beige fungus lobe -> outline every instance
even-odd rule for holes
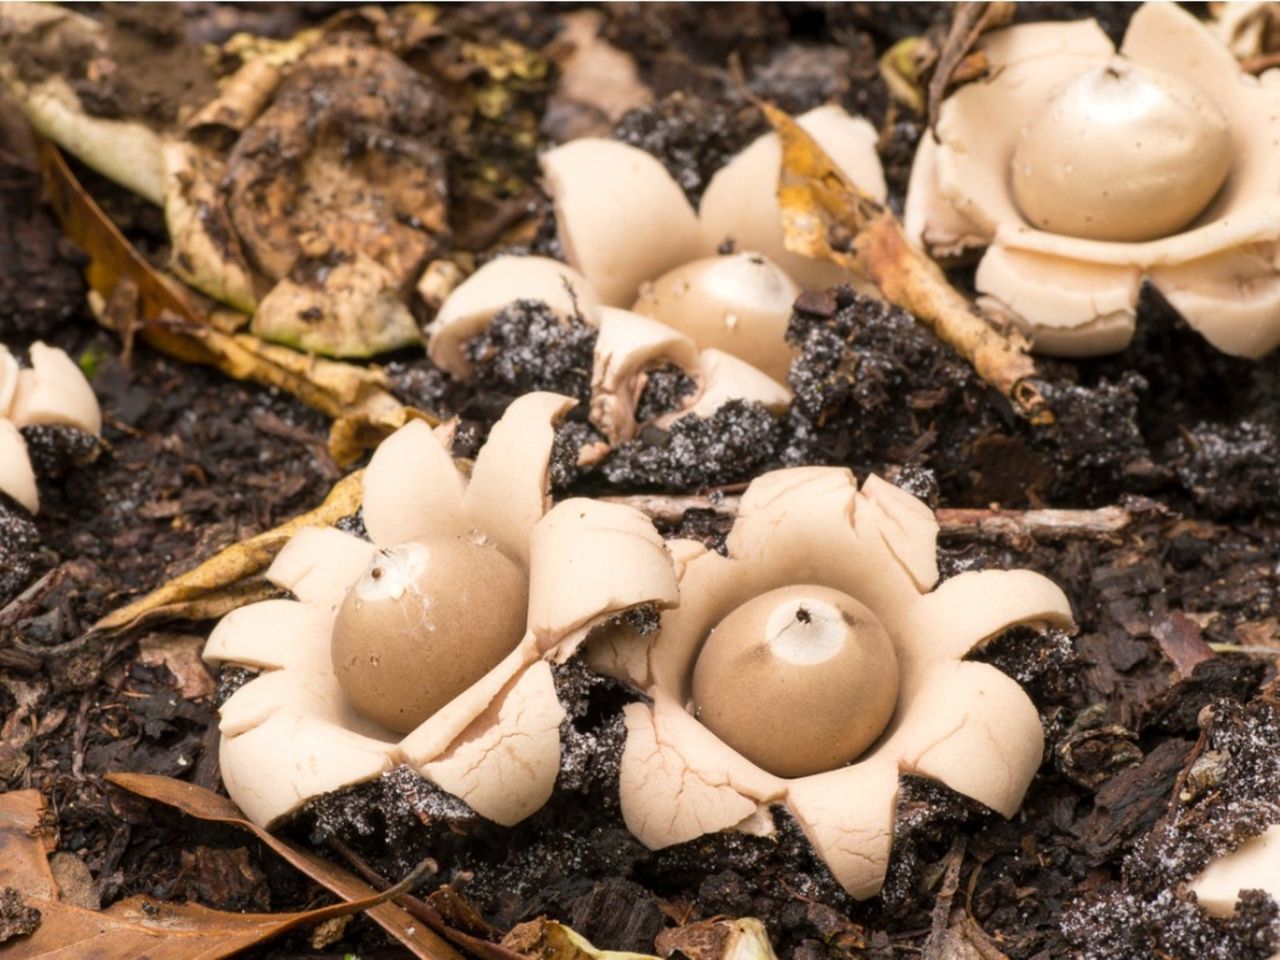
[[[102,418],[99,405],[86,376],[65,352],[37,341],[29,349],[31,368],[23,368],[4,345],[0,343],[0,494],[7,495],[32,513],[38,513],[39,499],[35,475],[20,428],[31,426],[52,425],[71,427],[94,436],[101,435]]]
[[[585,137],[553,149],[542,157],[542,169],[554,201],[558,233],[568,262],[586,278],[603,304],[628,308],[634,301],[641,283],[701,254],[703,243],[697,217],[684,194],[659,161],[645,151],[617,141]]]
[[[0,419],[0,492],[11,498],[33,514],[39,511],[39,496],[34,470],[30,461],[25,441],[17,427],[8,419]]]
[[[419,420],[402,427],[378,448],[365,472],[363,511],[372,543],[332,528],[303,530],[286,545],[267,572],[268,579],[297,598],[254,603],[222,618],[208,639],[204,659],[261,670],[220,708],[221,763],[227,791],[256,824],[279,822],[313,797],[378,776],[403,763],[495,822],[510,826],[543,806],[559,772],[561,707],[547,661],[568,659],[594,625],[638,605],[668,606],[676,600],[675,574],[661,538],[643,514],[612,504],[604,516],[574,500],[550,506],[548,468],[556,424],[573,401],[555,394],[531,393],[516,400],[493,429],[467,480],[439,436]],[[538,546],[542,530],[550,537],[551,552]]]
[[[1257,836],[1247,840],[1234,851],[1212,861],[1189,885],[1200,906],[1215,917],[1229,917],[1234,914],[1240,894],[1246,890],[1262,890],[1274,898],[1280,895],[1280,825],[1273,825]]]
[[[935,136],[923,137],[913,165],[904,218],[907,234],[936,256],[957,256],[972,248],[986,248],[974,279],[982,308],[1021,327],[1040,352],[1079,357],[1121,350],[1132,337],[1140,288],[1146,279],[1214,346],[1230,354],[1257,358],[1280,345],[1280,192],[1273,177],[1280,155],[1280,74],[1248,75],[1206,25],[1175,4],[1151,2],[1136,10],[1118,52],[1094,22],[1020,24],[986,34],[978,43],[992,68],[985,79],[962,86],[941,104]]]
[[[590,420],[612,444],[634,437],[639,425],[635,418],[636,408],[648,380],[648,371],[668,363],[676,366],[695,382],[695,392],[682,398],[682,406],[657,418],[656,425],[665,428],[684,415],[711,417],[725,403],[735,400],[759,403],[775,414],[784,412],[792,400],[789,389],[746,361],[712,348],[699,351],[691,338],[656,320],[628,311],[607,307],[601,309],[600,328],[593,359]]]
[[[647,639],[612,633],[592,642],[588,652],[594,667],[640,687],[652,701],[626,707],[628,737],[620,770],[621,808],[627,827],[653,850],[726,829],[769,830],[769,806],[784,803],[840,884],[861,899],[879,892],[889,862],[900,773],[931,777],[1008,817],[1014,815],[1043,755],[1043,738],[1036,709],[1017,683],[991,665],[963,660],[970,651],[1014,625],[1070,627],[1072,614],[1064,593],[1044,577],[1031,572],[991,570],[959,574],[938,586],[936,519],[922,502],[872,475],[859,490],[849,470],[817,467],[779,470],[750,483],[726,543],[727,557],[689,540],[669,542],[679,573],[680,604],[664,612],[656,635]],[[786,634],[770,617],[795,617],[797,594],[815,597],[856,621],[851,634],[873,651],[881,631],[894,657],[867,657],[865,674],[851,664],[845,689],[852,701],[885,685],[870,675],[896,662],[896,700],[888,708],[869,702],[860,744],[847,743],[844,759],[828,755],[819,771],[816,756],[799,777],[774,758],[770,770],[714,732],[689,707],[751,699],[756,690],[745,663],[735,670],[709,660],[700,679],[698,664],[724,626],[736,629],[734,611],[743,610],[746,638]],[[786,737],[768,726],[785,727],[789,697],[775,690],[758,693],[762,718],[738,717],[750,738]],[[818,624],[816,650],[782,644],[793,660],[816,657],[850,634]],[[848,705],[818,702],[804,708],[843,723]],[[704,689],[717,673],[723,677],[714,690]],[[822,609],[828,627],[838,615]],[[790,605],[772,599],[780,589]]]

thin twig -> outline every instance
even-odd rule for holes
[[[1014,4],[1001,2],[959,2],[953,8],[952,21],[946,38],[940,50],[927,91],[927,118],[930,131],[936,129],[940,105],[950,87],[959,66],[970,53],[979,37],[985,32],[1010,20],[1014,11]]]
[[[471,935],[451,927],[438,910],[428,902],[409,893],[407,889],[394,897],[396,903],[412,915],[428,925],[432,930],[457,946],[461,947],[486,960],[528,960],[523,955],[501,945]],[[330,837],[329,844],[368,884],[376,889],[383,890],[387,888],[387,881],[379,874],[358,854],[340,839]]]
[[[1208,741],[1208,735],[1207,730],[1202,729],[1199,736],[1182,768],[1177,775],[1172,789],[1167,811],[1167,817],[1170,827],[1176,826],[1178,810],[1181,804],[1181,796],[1188,778],[1192,769],[1207,747]]]
[[[955,540],[1032,540],[1055,541],[1083,539],[1109,539],[1121,533],[1133,523],[1133,515],[1122,507],[1110,506],[1096,509],[1046,509],[1024,510],[945,508],[936,511],[942,537]],[[730,517],[737,516],[740,497],[731,495],[711,497],[696,495],[671,496],[643,495],[604,497],[600,499],[633,507],[660,522],[679,523],[687,510],[711,510]]]
[[[943,956],[943,951],[947,943],[952,903],[955,895],[959,888],[959,877],[966,847],[966,839],[962,834],[954,840],[945,859],[946,866],[941,886],[931,915],[930,932],[923,946],[923,954],[926,960],[934,960]]]
[[[26,615],[26,611],[44,594],[60,583],[67,573],[66,566],[57,566],[48,571],[3,607],[0,611],[0,628],[11,626]]]

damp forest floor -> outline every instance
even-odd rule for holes
[[[678,495],[730,490],[772,466],[823,462],[881,474],[942,508],[1120,508],[1122,528],[1051,536],[950,529],[940,544],[943,575],[992,566],[1033,567],[1069,593],[1080,630],[1037,640],[1015,630],[979,652],[1027,685],[1046,727],[1046,758],[1020,813],[1008,822],[927,781],[904,783],[891,876],[882,896],[857,904],[842,894],[783,815],[778,839],[716,836],[653,854],[626,833],[615,800],[621,692],[570,665],[556,679],[569,711],[560,789],[544,811],[511,831],[483,823],[406,771],[312,804],[287,833],[337,861],[352,851],[394,880],[429,853],[440,870],[422,885],[483,937],[544,914],[567,922],[601,948],[653,952],[657,934],[682,922],[723,915],[760,917],[781,960],[913,957],[1126,960],[1156,956],[1259,960],[1280,948],[1276,904],[1260,897],[1230,923],[1207,921],[1179,887],[1214,854],[1280,818],[1280,358],[1251,363],[1219,356],[1146,291],[1133,346],[1114,358],[1045,364],[1056,425],[1037,429],[1021,423],[952,352],[907,316],[842,290],[806,294],[793,317],[795,409],[781,419],[742,405],[639,437],[589,469],[562,458],[553,474],[558,492]],[[99,329],[87,307],[82,261],[40,201],[39,176],[0,144],[0,340],[20,348],[38,337],[66,349],[89,371],[105,417],[101,454],[83,467],[76,438],[53,430],[27,436],[40,468],[42,510],[34,522],[12,503],[0,503],[0,791],[38,788],[57,817],[57,848],[88,868],[83,897],[103,907],[133,893],[241,910],[293,910],[323,902],[323,892],[246,834],[189,820],[106,785],[103,775],[116,769],[163,774],[219,790],[216,705],[239,678],[211,674],[197,657],[211,624],[173,621],[108,639],[84,640],[92,621],[234,543],[317,505],[342,473],[326,453],[327,418],[285,395],[168,358]],[[740,85],[795,112],[835,98],[878,123],[893,200],[899,204],[921,119],[890,105],[874,59],[897,39],[946,23],[946,7],[859,4],[722,6],[713,18],[680,6],[622,4],[607,11],[608,38],[637,59],[656,104],[625,117],[615,133],[659,156],[695,196],[715,166],[762,129]],[[403,399],[461,419],[457,453],[472,451],[515,393],[541,387],[582,395],[582,331],[546,330],[547,315],[525,306],[499,318],[471,385],[452,384],[412,350],[388,364]],[[295,932],[247,954],[266,958],[407,956],[370,921],[357,917],[324,943]],[[165,239],[159,212],[80,170],[90,188],[141,249],[159,257]],[[187,4],[183,14],[203,27],[289,30],[314,13]],[[540,44],[548,11],[476,7],[466,16]],[[706,508],[666,519],[664,532],[718,540],[730,519]],[[1043,4],[1038,16],[1102,15],[1113,36],[1123,29],[1126,5]],[[582,439],[586,424],[570,422],[565,438]],[[555,252],[544,230],[529,247]]]

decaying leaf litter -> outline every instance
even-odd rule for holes
[[[633,846],[608,807],[609,763],[592,778],[566,766],[561,781],[578,784],[579,798],[503,835],[399,775],[317,806],[292,836],[358,871],[342,852],[390,881],[406,874],[423,852],[441,864],[435,883],[484,913],[471,935],[490,941],[542,913],[566,922],[600,947],[666,952],[660,931],[718,914],[761,917],[780,956],[888,956],[897,946],[946,955],[1058,956],[1085,942],[1117,942],[1115,956],[1143,956],[1149,925],[1179,936],[1206,936],[1183,905],[1151,895],[1240,826],[1229,818],[1200,837],[1191,826],[1238,800],[1266,814],[1267,780],[1196,759],[1199,736],[1244,767],[1278,737],[1266,692],[1276,637],[1275,359],[1252,365],[1210,353],[1152,300],[1144,304],[1143,340],[1111,360],[1039,364],[1056,416],[1053,431],[1029,429],[944,345],[904,314],[848,295],[809,295],[795,315],[797,409],[782,421],[745,409],[634,443],[597,468],[560,464],[562,489],[664,496],[727,488],[773,463],[823,461],[876,470],[952,509],[1122,507],[1130,523],[1095,537],[950,535],[943,549],[951,572],[1017,559],[1067,586],[1083,629],[1030,657],[1010,639],[986,651],[1034,691],[1053,751],[1018,823],[993,822],[928,784],[910,784],[899,811],[901,844],[883,901],[853,906],[831,889],[786,831],[778,847],[728,840],[651,855]],[[28,592],[0,614],[4,731],[0,765],[6,788],[38,787],[58,804],[60,849],[87,866],[102,905],[132,894],[260,910],[310,906],[313,891],[244,836],[191,828],[102,785],[100,774],[129,767],[218,788],[211,702],[175,696],[183,660],[139,654],[165,648],[155,630],[202,635],[208,626],[177,621],[110,638],[89,634],[91,623],[217,551],[317,506],[338,477],[322,453],[330,420],[287,399],[136,347],[124,362],[118,340],[94,331],[76,275],[77,258],[30,196],[37,173],[16,163],[3,196],[5,241],[24,251],[0,290],[21,290],[38,248],[65,281],[40,309],[3,310],[47,329],[91,365],[109,418],[110,450],[93,471],[68,473],[36,525],[6,513],[3,541]],[[762,7],[735,12],[731,38],[704,23],[686,38],[643,11],[614,11],[605,22],[609,39],[635,55],[657,102],[622,125],[696,190],[716,150],[735,149],[764,123],[736,83],[707,68],[736,48],[752,93],[799,110],[832,92],[884,121],[888,110],[874,55],[926,26],[885,12],[833,11],[817,26]],[[422,360],[404,358],[387,369],[400,401],[440,416],[461,415],[455,450],[473,449],[516,385],[500,367],[466,391],[444,383]],[[578,760],[608,757],[610,730],[593,725],[619,695],[565,672],[561,698],[581,701]],[[156,252],[166,235],[139,203],[78,171],[140,249]],[[668,520],[671,530],[717,542],[727,525],[714,498]],[[1222,956],[1266,955],[1265,913],[1221,943]],[[459,31],[507,31],[537,47],[546,25],[518,12],[496,24],[459,23]],[[384,949],[372,926],[358,919],[321,954]],[[840,91],[829,75],[834,53],[854,59],[866,81]],[[895,107],[886,154],[923,127]],[[535,220],[512,240],[539,248],[550,240]],[[512,315],[504,329],[510,344],[529,332],[529,316]],[[1201,810],[1190,819],[1171,800],[1176,793]],[[1198,635],[1214,655],[1185,658]],[[968,842],[953,850],[954,823],[963,823]],[[481,163],[450,156],[464,177]],[[583,803],[600,811],[584,825]]]

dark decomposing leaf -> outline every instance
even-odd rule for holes
[[[889,302],[906,309],[970,362],[979,376],[1011,401],[1015,409],[1035,423],[1051,422],[1052,416],[1035,382],[1039,378],[1025,339],[1016,329],[1000,333],[953,287],[936,264],[907,240],[900,221],[889,209],[871,199],[841,172],[817,143],[783,111],[765,103],[764,110],[783,142],[783,157],[778,192],[788,250],[810,257],[827,259],[875,283]]]
[[[393,901],[408,891],[413,884],[404,882],[379,893],[366,883],[314,854],[289,844],[245,820],[236,806],[229,800],[197,786],[168,778],[143,774],[114,773],[106,775],[108,781],[124,789],[179,810],[199,819],[227,824],[249,831],[292,866],[348,902],[344,911],[331,913],[330,917],[363,910],[385,930],[423,960],[461,960],[456,951],[411,914]]]
[[[207,321],[191,294],[156,271],[128,242],[81,186],[57,149],[45,141],[41,146],[41,156],[50,202],[68,237],[88,254],[87,278],[92,289],[104,299],[100,319],[128,341],[136,330],[154,348],[184,361],[214,366],[235,379],[249,379],[284,390],[335,419],[329,442],[333,459],[342,465],[352,462],[359,454],[413,417],[432,419],[398,402],[388,390],[382,370],[312,357],[281,346],[269,344],[252,335],[222,332]],[[123,302],[126,308],[113,311],[112,306]]]
[[[357,32],[339,32],[322,39],[285,73],[267,108],[246,127],[224,160],[209,171],[231,229],[222,256],[233,263],[238,255],[261,274],[270,290],[258,304],[251,329],[263,338],[330,356],[367,356],[419,342],[419,332],[404,298],[446,234],[443,160],[434,145],[442,125],[442,109],[429,83],[397,57]],[[378,77],[378,96],[367,95],[369,77]]]
[[[46,814],[43,797],[36,791],[22,791],[0,795],[0,931],[12,930],[4,951],[6,959],[94,957],[100,960],[132,960],[144,956],[158,960],[220,960],[293,929],[377,907],[400,890],[400,886],[380,895],[370,889],[367,895],[343,903],[301,912],[273,914],[229,913],[191,904],[172,904],[141,896],[123,900],[100,912],[75,906],[62,899],[48,862],[42,822]],[[423,950],[414,953],[427,960],[451,956]]]
[[[159,136],[150,122],[173,119],[145,116],[144,102],[153,105],[168,98],[129,82],[120,82],[106,27],[96,19],[55,4],[14,2],[0,10],[0,81],[11,93],[34,128],[61,143],[75,156],[92,161],[105,175],[158,205],[164,199]],[[200,69],[199,59],[185,58],[182,51],[172,50],[167,79],[163,65],[151,82],[180,88],[179,76],[189,65]],[[160,45],[151,53],[160,54],[164,45]]]

